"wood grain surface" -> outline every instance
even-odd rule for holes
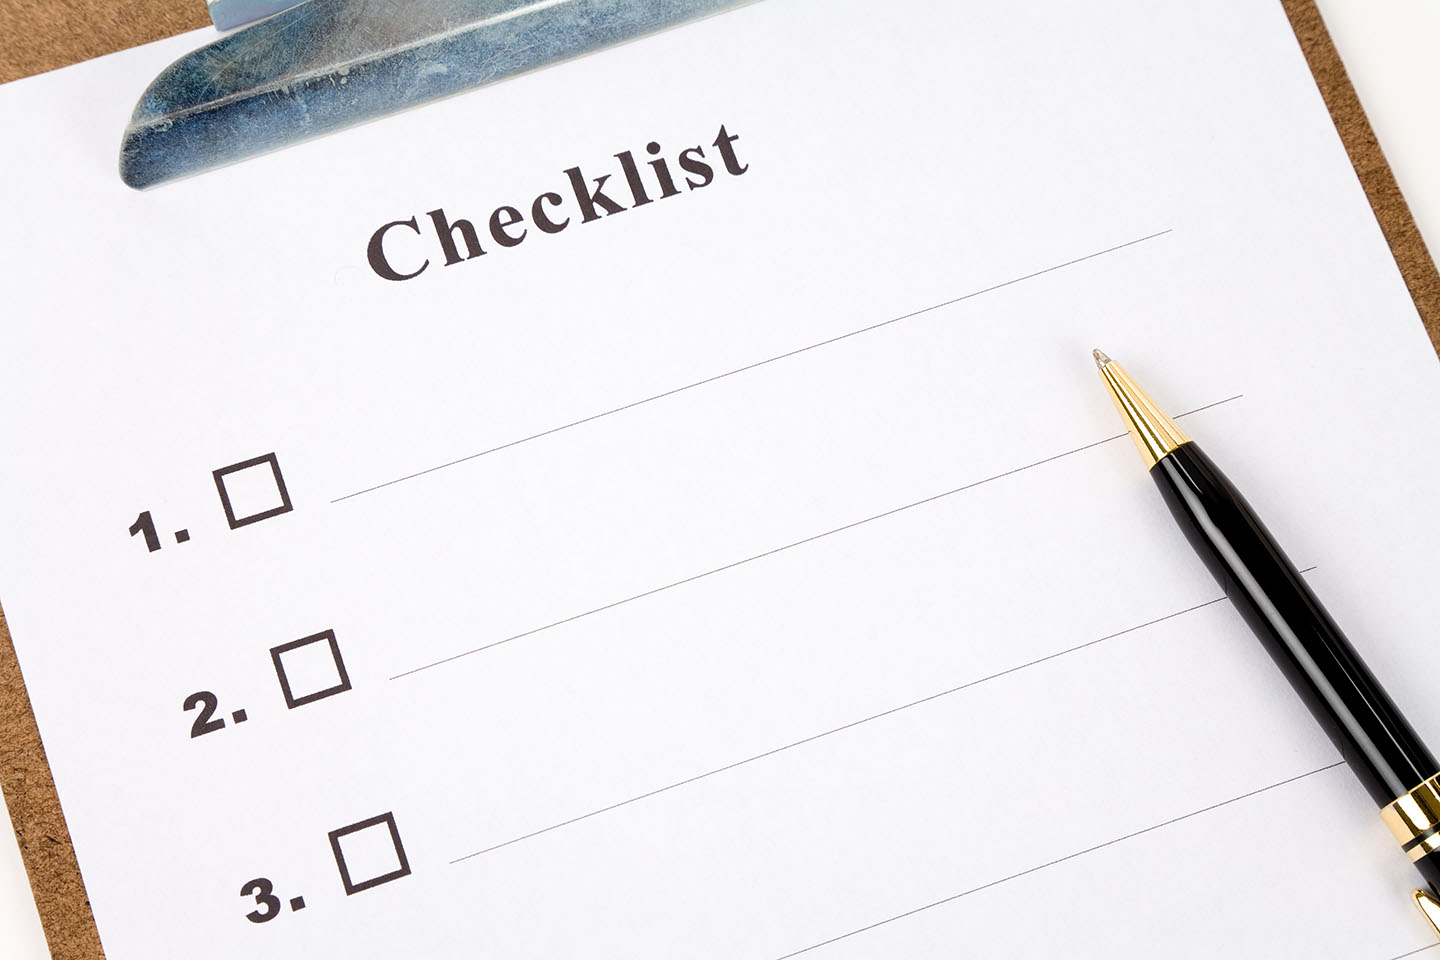
[[[46,71],[207,25],[209,20],[204,0],[0,0],[0,83]]]
[[[99,960],[104,956],[5,620],[0,611],[0,779],[54,960]],[[0,0],[0,82],[34,74],[206,25],[209,17],[201,0]],[[1322,93],[1433,343],[1440,347],[1440,279],[1312,0],[1282,0]]]

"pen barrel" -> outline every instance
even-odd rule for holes
[[[1194,442],[1186,442],[1159,460],[1150,471],[1179,524],[1215,578],[1383,811],[1435,777],[1440,767],[1240,493]]]

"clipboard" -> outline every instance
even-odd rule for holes
[[[0,779],[53,956],[58,960],[96,960],[104,955],[8,631],[0,611]],[[1433,345],[1440,351],[1440,277],[1406,205],[1313,0],[1282,0],[1290,22]],[[182,5],[170,0],[135,0],[119,6],[99,0],[74,0],[63,7],[29,7],[24,15],[0,11],[0,29],[9,40],[0,51],[0,82],[47,70],[207,25],[205,10],[198,0]]]

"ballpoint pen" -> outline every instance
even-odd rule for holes
[[[1239,492],[1191,439],[1143,392],[1119,365],[1097,349],[1093,355],[1109,392],[1166,503],[1187,538],[1379,807],[1380,816],[1429,885],[1412,893],[1414,902],[1440,936],[1440,766]]]

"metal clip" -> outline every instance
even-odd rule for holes
[[[120,160],[121,178],[130,186],[140,188],[259,154],[725,11],[753,0],[316,0],[308,0],[186,55],[161,73],[142,96],[123,137]]]

